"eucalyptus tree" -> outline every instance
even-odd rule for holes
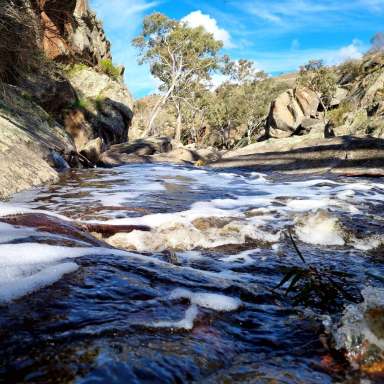
[[[299,75],[297,79],[297,83],[315,92],[319,96],[320,102],[326,113],[332,100],[336,92],[337,88],[337,77],[335,72],[332,68],[325,66],[322,60],[311,60],[305,65],[300,68]]]
[[[212,72],[219,68],[219,60],[218,53],[224,44],[216,39],[202,27],[192,28],[188,27],[186,23],[171,19],[160,13],[155,13],[144,18],[142,33],[133,40],[133,45],[140,49],[139,64],[148,63],[152,75],[159,80],[161,84],[159,88],[162,93],[152,112],[148,125],[144,135],[151,135],[156,117],[164,104],[170,100],[174,105],[177,118],[177,123],[175,139],[181,141],[183,103],[187,98],[188,93],[192,84],[209,80]]]
[[[263,121],[268,113],[271,101],[282,91],[287,87],[282,83],[276,81],[264,72],[257,69],[253,61],[245,60],[232,61],[226,56],[224,74],[227,75],[228,80],[218,87],[215,93],[215,101],[210,105],[209,115],[210,125],[220,132],[225,148],[234,144],[230,143],[231,135],[231,130],[241,128],[245,133],[248,143],[256,136],[260,136],[258,132],[258,127],[262,132]]]

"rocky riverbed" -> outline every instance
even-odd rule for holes
[[[380,180],[326,176],[285,176],[241,170],[215,170],[172,165],[140,164],[110,169],[71,171],[62,177],[60,182],[34,191],[21,193],[1,205],[0,236],[1,268],[0,279],[1,323],[0,344],[1,356],[0,379],[5,382],[81,382],[206,381],[269,382],[304,383],[359,382],[364,379],[379,383],[382,378],[382,301],[383,275],[382,250],[384,239],[382,210],[384,185]],[[307,263],[317,268],[345,274],[344,287],[359,299],[356,304],[340,297],[334,307],[296,305],[282,289],[273,290],[289,268],[295,268],[302,263],[286,234],[290,230]]]

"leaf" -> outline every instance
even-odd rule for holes
[[[296,273],[296,269],[292,269],[286,274],[280,282],[274,289],[280,288],[281,287],[293,277]]]
[[[290,228],[288,231],[289,237],[293,245],[296,252],[300,258],[303,262],[304,264],[308,264],[307,263],[304,257],[301,252],[297,246],[295,241],[294,240]]]
[[[301,279],[303,277],[304,273],[302,272],[298,272],[293,278],[289,286],[286,291],[286,295],[292,290]]]

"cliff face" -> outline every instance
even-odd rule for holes
[[[97,163],[100,153],[110,145],[126,142],[131,121],[133,100],[122,79],[123,69],[113,66],[109,42],[106,37],[101,23],[90,9],[87,0],[0,0],[0,31],[15,31],[4,35],[0,43],[0,84],[3,91],[0,96],[0,199],[13,193],[57,178],[57,171],[68,167],[91,166]]]
[[[103,59],[111,60],[110,43],[106,38],[101,22],[97,20],[96,15],[90,9],[87,0],[37,0],[36,11],[38,13],[42,31],[42,46],[47,56],[51,59],[66,62],[70,62],[79,61],[87,63],[92,66],[99,64]]]

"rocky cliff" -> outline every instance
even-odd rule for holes
[[[95,13],[90,10],[87,0],[36,0],[32,5],[39,18],[40,27],[42,31],[42,46],[48,58],[67,62],[80,61],[85,62],[92,66],[98,64],[103,60],[111,60],[110,43],[106,38],[101,21],[97,20]]]
[[[298,135],[312,134],[321,137],[352,135],[360,137],[369,136],[380,138],[384,138],[384,55],[382,51],[368,53],[363,59],[345,63],[338,67],[334,68],[335,75],[337,79],[337,87],[333,99],[330,104],[329,110],[325,113],[319,101],[320,95],[301,87],[294,87],[283,93],[272,103],[265,128],[267,133],[265,138],[283,138]]]
[[[57,178],[59,170],[70,167],[91,166],[97,163],[100,153],[110,145],[126,142],[132,118],[132,98],[122,79],[124,68],[113,66],[110,50],[110,44],[106,37],[101,23],[89,7],[87,0],[0,0],[0,32],[6,32],[0,42],[0,80],[2,92],[0,98],[0,198],[4,198],[17,191]]]

